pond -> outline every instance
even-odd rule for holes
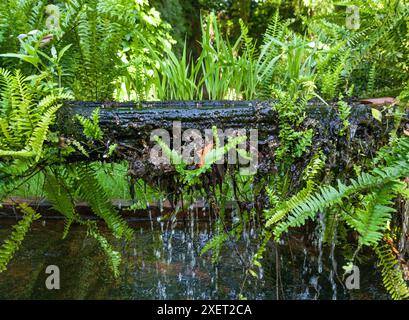
[[[9,265],[8,270],[0,274],[0,299],[217,299],[238,299],[241,295],[249,299],[388,299],[371,255],[360,261],[360,290],[346,290],[342,278],[342,258],[331,254],[331,248],[322,248],[312,239],[305,239],[299,234],[279,244],[270,244],[267,256],[263,259],[263,266],[258,279],[251,276],[246,277],[244,265],[254,251],[254,230],[250,230],[239,242],[228,242],[221,251],[220,261],[213,265],[210,252],[200,256],[200,251],[212,235],[210,222],[203,221],[177,222],[171,229],[170,224],[150,221],[142,221],[129,223],[136,230],[133,242],[126,244],[117,242],[116,247],[121,249],[123,257],[122,272],[118,279],[114,279],[107,263],[106,257],[94,240],[86,236],[86,230],[79,226],[74,226],[66,239],[61,239],[64,222],[58,219],[44,221],[35,223],[24,241],[23,246]],[[48,275],[44,272],[48,265],[56,265],[60,268],[61,284],[60,290],[48,290],[44,284]],[[0,225],[0,242],[10,234],[14,219],[2,219]],[[113,240],[103,226],[101,227],[108,239]]]

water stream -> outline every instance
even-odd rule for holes
[[[200,251],[212,235],[211,221],[199,221],[195,218],[198,209],[189,209],[190,219],[184,223],[173,221],[165,222],[151,221],[130,223],[132,227],[136,230],[134,240],[128,244],[117,242],[115,247],[122,251],[123,259],[121,276],[115,280],[109,268],[106,257],[92,238],[86,237],[86,230],[79,226],[74,226],[66,239],[62,240],[63,220],[50,220],[35,223],[26,238],[21,249],[9,265],[8,270],[0,274],[0,299],[238,299],[240,294],[249,299],[388,299],[373,261],[370,255],[360,263],[361,277],[360,290],[347,291],[342,282],[342,258],[338,256],[335,246],[327,248],[320,243],[319,248],[311,244],[298,234],[278,244],[270,244],[267,254],[263,261],[259,279],[247,276],[238,254],[242,253],[246,260],[256,248],[254,239],[256,232],[248,230],[241,241],[234,243],[229,242],[222,250],[219,264],[212,264],[210,252],[200,257]],[[61,278],[61,290],[47,290],[45,284],[46,275],[45,270],[48,265],[59,266]],[[0,242],[9,235],[15,220],[3,219],[0,224]],[[112,240],[107,231],[101,227],[107,237]]]

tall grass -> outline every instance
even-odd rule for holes
[[[301,82],[312,79],[315,68],[315,63],[313,58],[315,51],[308,46],[308,41],[288,31],[286,24],[280,22],[278,12],[267,30],[260,48],[257,48],[256,43],[248,35],[248,28],[241,22],[241,34],[233,45],[221,34],[215,14],[211,14],[206,18],[202,18],[202,26],[201,53],[197,60],[193,61],[191,56],[187,52],[186,43],[180,58],[168,47],[163,54],[156,52],[146,43],[158,62],[158,67],[155,72],[154,89],[159,100],[221,100],[225,99],[234,100],[248,100],[260,98],[271,98],[273,89],[287,89],[292,88],[296,90]]]
[[[147,43],[148,48],[155,56],[158,62],[158,67],[155,73],[154,85],[157,98],[161,100],[200,100],[205,99],[214,100],[229,99],[233,100],[252,99],[256,97],[259,71],[266,66],[255,59],[255,48],[251,39],[247,37],[247,30],[242,24],[242,34],[233,45],[224,39],[219,29],[215,15],[211,13],[206,19],[202,19],[201,55],[194,62],[187,52],[186,43],[183,50],[182,55],[179,59],[169,47],[162,53],[155,52],[151,46]]]
[[[200,67],[198,64],[193,63],[187,53],[186,42],[185,42],[182,55],[180,60],[171,49],[167,47],[165,50],[166,59],[162,59],[156,52],[155,54],[159,64],[159,68],[155,72],[154,84],[157,96],[161,100],[201,100],[203,96],[203,88],[201,88],[201,82],[198,78]]]
[[[262,43],[259,47],[248,35],[248,28],[241,22],[241,33],[237,40],[232,44],[222,35],[216,17],[213,13],[202,19],[201,53],[195,61],[189,53],[185,44],[180,58],[167,46],[163,52],[156,52],[149,43],[145,42],[150,54],[153,54],[157,62],[157,67],[154,73],[152,92],[157,100],[241,100],[268,99],[274,97],[274,92],[285,91],[295,94],[298,90],[304,90],[306,86],[315,89],[315,82],[320,73],[323,80],[327,74],[332,75],[335,82],[339,77],[338,73],[333,74],[332,70],[321,70],[316,66],[331,53],[317,47],[316,43],[291,31],[288,27],[288,22],[281,22],[277,11],[264,35]]]

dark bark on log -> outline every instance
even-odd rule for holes
[[[138,103],[105,103],[83,102],[66,102],[59,117],[58,127],[66,138],[74,138],[80,141],[84,141],[81,127],[73,115],[80,114],[88,118],[96,107],[100,107],[100,126],[103,131],[107,145],[115,143],[119,145],[115,156],[112,160],[124,159],[129,161],[131,173],[142,178],[150,178],[163,173],[167,168],[156,168],[150,164],[149,158],[150,137],[152,130],[160,128],[171,130],[174,121],[182,121],[182,130],[189,129],[209,129],[213,126],[223,130],[230,128],[235,129],[257,129],[259,141],[259,172],[264,173],[274,171],[274,150],[279,144],[279,128],[278,117],[272,107],[275,101],[246,101],[242,102],[224,101],[191,101],[187,102],[175,101],[166,102]],[[349,103],[352,107],[351,114],[349,119],[350,125],[349,131],[346,136],[340,136],[343,124],[335,105],[328,106],[317,102],[309,104],[305,110],[305,119],[299,129],[313,128],[314,135],[311,154],[320,148],[328,157],[328,164],[331,170],[335,170],[335,175],[352,168],[358,158],[367,157],[372,157],[378,149],[388,142],[388,133],[393,129],[393,116],[384,116],[382,122],[375,120],[371,112],[371,107],[357,102]],[[102,159],[101,150],[96,147],[91,160]],[[405,128],[409,127],[409,111],[401,124]],[[81,157],[73,157],[70,161],[89,160]],[[309,157],[307,156],[299,160],[304,166]]]

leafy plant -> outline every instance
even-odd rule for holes
[[[87,201],[95,214],[104,220],[117,238],[131,239],[133,231],[118,214],[113,207],[98,179],[95,170],[89,166],[81,164],[61,166],[65,162],[64,157],[74,152],[69,142],[61,146],[57,133],[50,129],[61,106],[60,99],[70,98],[68,94],[50,95],[40,99],[28,83],[27,79],[18,71],[13,74],[0,68],[0,177],[0,199],[5,198],[21,184],[25,183],[42,172],[45,176],[44,187],[46,194],[55,209],[65,216],[66,222],[63,237],[67,235],[72,223],[79,223],[86,226],[89,234],[97,240],[110,259],[114,275],[118,275],[120,256],[109,244],[105,238],[99,233],[97,227],[90,222],[81,218],[75,210],[76,200],[81,199]],[[2,254],[1,271],[5,270],[6,266],[19,246],[32,221],[39,217],[31,208],[25,205],[20,205],[21,211],[27,215],[18,223],[11,239],[5,243]],[[94,140],[101,140],[102,132],[98,125],[99,119],[99,110],[95,109],[90,120],[80,117],[79,121],[83,123],[85,135]],[[82,146],[77,143],[77,147],[81,152],[85,151]],[[56,152],[59,148],[63,152]]]
[[[78,115],[77,114],[77,118],[80,122],[84,128],[84,133],[87,138],[93,140],[97,141],[102,139],[103,135],[103,133],[99,126],[99,113],[100,109],[96,108],[93,112],[90,119],[85,118],[84,116]]]
[[[14,57],[30,63],[35,69],[22,65],[27,73],[35,73],[35,79],[43,79],[50,75],[57,77],[59,87],[69,87],[78,100],[110,100],[115,95],[125,97],[135,93],[138,88],[133,77],[133,70],[136,63],[143,64],[144,74],[153,69],[154,61],[144,53],[145,49],[140,35],[155,48],[163,48],[158,42],[169,46],[172,40],[168,32],[170,26],[162,22],[157,11],[149,7],[146,1],[123,0],[119,1],[105,0],[80,0],[56,1],[53,12],[47,12],[47,1],[18,0],[6,0],[0,6],[0,24],[3,23],[5,33],[0,37],[0,46],[5,57]],[[4,62],[4,66],[13,66],[12,61],[8,59]],[[52,19],[57,25],[50,26],[47,20]],[[69,48],[69,55],[63,56]],[[7,39],[3,36],[7,33]]]
[[[342,101],[342,97],[341,96],[338,102],[338,109],[340,117],[340,118],[342,121],[343,127],[340,131],[340,135],[346,135],[346,131],[348,130],[350,125],[349,120],[348,121],[351,111],[351,107],[344,101]]]
[[[393,299],[398,300],[409,299],[409,289],[405,281],[401,270],[399,267],[396,257],[392,254],[389,246],[385,244],[386,245],[378,246],[374,249],[378,257],[384,284],[385,287],[391,295]]]
[[[237,151],[242,157],[248,157],[247,153],[242,149],[240,148],[240,144],[247,140],[247,136],[238,136],[233,138],[229,138],[229,141],[223,147],[220,143],[216,127],[212,127],[214,143],[209,150],[203,157],[203,164],[196,169],[187,169],[187,165],[182,156],[175,150],[170,149],[168,145],[162,141],[159,137],[155,137],[155,140],[171,163],[182,177],[184,183],[191,184],[197,183],[197,182],[201,175],[205,173],[216,163],[232,150]]]
[[[0,273],[6,270],[7,265],[21,245],[32,223],[40,218],[40,215],[31,208],[25,204],[21,204],[19,207],[24,214],[22,218],[13,228],[11,236],[6,240],[4,242],[0,248]]]

